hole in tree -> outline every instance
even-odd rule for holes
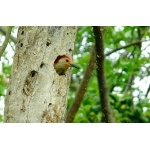
[[[21,43],[20,45],[22,48],[23,44],[23,43]]]
[[[11,95],[11,91],[9,91],[8,94]]]
[[[52,103],[50,103],[49,102],[48,107],[52,105]]]
[[[24,32],[24,31],[22,31],[21,33],[23,36]]]
[[[32,72],[31,70],[31,77],[34,77],[37,72],[33,70]]]
[[[50,44],[50,42],[48,42],[47,41],[46,46],[49,46]]]
[[[40,66],[41,69],[44,65],[43,61]]]
[[[70,48],[69,51],[70,52],[73,50]]]

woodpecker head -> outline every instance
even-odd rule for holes
[[[78,69],[81,69],[79,67],[74,64],[73,63],[72,59],[69,57],[65,55],[60,55],[62,56],[58,56],[54,62],[54,67],[56,71],[59,75],[65,75],[66,72],[69,67],[74,67]]]

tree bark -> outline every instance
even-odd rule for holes
[[[112,112],[109,100],[107,84],[105,76],[105,65],[104,61],[105,63],[104,49],[103,34],[101,30],[103,28],[96,26],[95,27],[94,25],[93,30],[95,37],[95,44],[96,56],[97,72],[98,83],[100,96],[100,100],[102,111],[102,120],[103,120],[107,123],[111,123],[115,122],[115,119],[112,113]]]
[[[55,70],[53,64],[58,55],[67,55],[72,57],[72,51],[74,47],[74,44],[76,32],[76,27],[48,27],[20,27],[18,31],[18,35],[17,39],[16,48],[13,65],[11,74],[11,78],[9,86],[7,90],[7,94],[5,100],[4,122],[13,123],[34,123],[43,122],[41,123],[50,122],[64,122],[64,116],[66,111],[67,101],[67,96],[69,87],[71,70],[67,71],[67,75],[59,76]]]

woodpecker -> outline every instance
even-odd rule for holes
[[[68,68],[70,67],[74,67],[78,69],[80,69],[77,65],[73,64],[73,62],[71,58],[69,56],[65,55],[60,55],[62,56],[58,56],[54,62],[54,67],[56,71],[59,75],[65,75]]]

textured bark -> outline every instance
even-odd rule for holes
[[[18,31],[18,35],[17,40],[13,66],[12,68],[10,84],[7,90],[7,94],[5,100],[4,122],[20,122],[24,123],[27,122],[31,123],[38,122],[64,122],[64,117],[66,109],[67,101],[67,96],[69,87],[70,79],[70,68],[65,76],[59,76],[56,72],[53,65],[55,60],[58,55],[63,55],[65,54],[72,57],[72,51],[74,47],[75,36],[76,32],[76,27],[20,27]]]

